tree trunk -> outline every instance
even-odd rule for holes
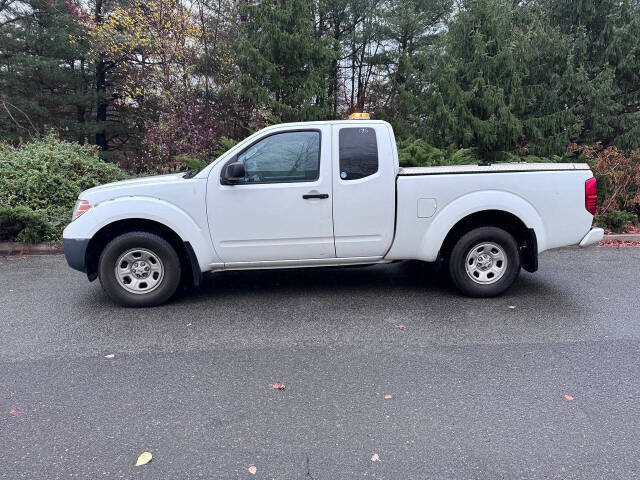
[[[339,74],[338,71],[338,59],[340,52],[340,42],[341,36],[340,27],[340,23],[338,19],[334,20],[333,44],[334,58],[331,63],[331,65],[328,98],[332,103],[332,115],[334,119],[337,117],[338,101]]]
[[[96,117],[97,127],[95,141],[96,145],[104,151],[108,151],[108,145],[106,137],[107,104],[106,99],[106,65],[103,57],[101,55],[96,62],[96,81],[97,103],[97,110]],[[96,24],[101,24],[103,20],[103,14],[102,10],[103,0],[96,0],[95,11],[95,20]]]

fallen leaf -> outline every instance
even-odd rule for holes
[[[565,393],[564,398],[568,401],[573,401],[574,399],[574,397],[570,395],[566,394]]]
[[[392,397],[392,395],[388,394],[383,397],[386,399],[391,399]]]
[[[270,389],[285,390],[285,388],[286,388],[284,384],[274,383],[269,385],[270,387]]]
[[[257,468],[254,466],[252,465],[248,467],[248,470],[250,474],[255,475],[257,472]]]
[[[404,330],[406,328],[405,325],[399,324],[394,326],[396,327],[395,328],[400,330]]]
[[[640,247],[640,242],[634,241],[609,240],[606,240],[599,242],[598,247]]]
[[[148,463],[152,460],[152,454],[149,452],[143,452],[138,458],[135,465],[138,466],[144,465]]]
[[[516,309],[516,306],[514,305],[509,305],[508,308],[511,309]]]
[[[113,359],[115,355],[113,354],[108,354],[104,356],[104,358],[109,359]]]
[[[17,409],[13,408],[11,408],[9,412],[11,416],[15,418],[18,417],[19,417],[25,414],[24,410]]]
[[[380,461],[379,455],[376,453],[374,453],[371,458],[371,461],[374,462]]]

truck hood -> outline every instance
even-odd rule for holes
[[[84,199],[86,195],[92,195],[98,193],[105,193],[109,191],[113,191],[120,190],[124,191],[130,188],[138,189],[138,187],[149,186],[160,184],[173,183],[184,181],[184,172],[181,173],[151,176],[137,178],[114,182],[98,186],[85,190],[80,196],[80,198]]]
[[[94,206],[101,202],[123,197],[133,197],[138,196],[151,197],[163,199],[171,202],[178,196],[185,195],[199,189],[202,183],[206,184],[206,178],[201,179],[193,178],[185,178],[183,173],[175,174],[152,176],[115,182],[99,186],[83,191],[79,197],[82,200],[87,200]]]

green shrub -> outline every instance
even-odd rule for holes
[[[420,139],[406,139],[398,141],[398,154],[400,166],[407,167],[414,167],[463,165],[483,163],[483,158],[476,148],[457,149],[453,147],[445,149],[439,149]],[[575,161],[575,156],[571,151],[562,156],[540,157],[529,155],[517,155],[507,152],[495,152],[491,163],[517,162],[538,163],[558,162],[563,163]]]
[[[457,150],[451,149],[444,150],[436,148],[425,141],[420,139],[408,139],[398,141],[398,154],[400,165],[404,167],[414,167],[418,166],[423,167],[430,166],[471,164],[481,162],[480,158],[474,149],[461,149]]]
[[[235,140],[227,137],[222,137],[219,141],[219,146],[214,153],[214,157],[217,158],[228,151],[239,142]]]
[[[0,207],[13,208],[22,207],[35,212],[51,226],[52,230],[47,236],[47,241],[60,239],[62,230],[70,220],[72,210],[78,196],[84,190],[102,184],[124,179],[128,176],[115,165],[107,163],[99,159],[97,151],[88,146],[61,141],[52,133],[43,139],[27,143],[18,148],[5,144],[0,144]]]
[[[0,207],[0,241],[12,241],[30,243],[36,243],[52,239],[55,235],[53,226],[50,224],[44,211],[33,211],[25,207]]]
[[[199,155],[179,155],[174,158],[189,171],[199,171],[206,167],[209,163],[207,158]]]
[[[638,222],[638,217],[636,214],[622,210],[611,210],[597,217],[597,223],[601,226],[609,229],[613,231],[623,231],[628,224]]]

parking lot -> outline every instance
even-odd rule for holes
[[[0,258],[0,479],[72,478],[222,478],[326,479],[521,478],[637,478],[640,464],[640,248],[568,248],[541,254],[539,273],[524,273],[507,295],[492,299],[464,299],[429,269],[410,262],[368,267],[286,271],[224,272],[208,276],[200,289],[179,294],[170,304],[152,309],[123,309],[112,304],[97,284],[67,267],[62,255]],[[143,450],[154,454],[151,464],[133,466]],[[269,388],[274,383],[286,385],[284,390]]]

